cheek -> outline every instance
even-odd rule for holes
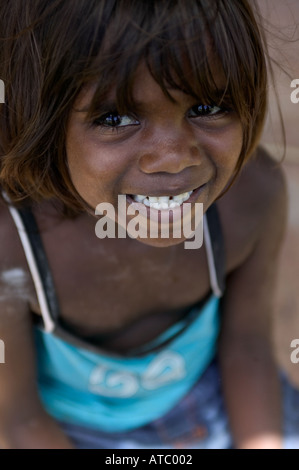
[[[93,140],[84,133],[81,132],[77,125],[69,129],[66,141],[66,149],[68,164],[72,177],[76,178],[81,174],[85,178],[91,178],[101,171],[105,168],[104,159],[105,154],[98,149]]]
[[[213,161],[213,163],[216,168],[218,178],[225,179],[229,178],[233,173],[239,158],[242,149],[243,139],[242,127],[240,123],[234,123],[225,128],[220,132],[215,135],[210,134],[206,136],[206,145]]]
[[[103,200],[109,201],[119,178],[122,173],[119,156],[110,150],[109,151],[102,145],[97,145],[97,139],[88,131],[83,132],[80,125],[70,125],[68,130],[66,142],[66,149],[68,165],[71,178],[74,185],[79,194],[88,202],[96,205]]]

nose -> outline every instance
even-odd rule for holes
[[[158,127],[155,129],[148,129],[141,138],[142,141],[139,154],[138,164],[141,171],[148,174],[161,172],[174,173],[179,173],[188,167],[200,165],[202,161],[201,156],[201,152],[199,143],[196,139],[193,131],[185,124],[180,128],[176,127]]]

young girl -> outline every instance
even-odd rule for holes
[[[286,224],[286,188],[281,168],[258,145],[265,117],[267,97],[266,46],[254,15],[255,4],[248,0],[150,0],[17,0],[2,2],[0,26],[0,76],[5,85],[5,104],[1,105],[0,140],[1,156],[0,177],[2,192],[0,244],[1,276],[0,336],[5,346],[5,363],[0,364],[0,447],[7,448],[277,448],[288,446],[299,447],[299,395],[278,372],[272,345],[273,302],[280,247]],[[179,238],[174,235],[175,224],[183,221],[187,206],[193,233],[198,225],[197,208],[203,206],[203,247],[187,250],[185,231]],[[146,224],[145,235],[133,237],[128,224],[134,224],[135,209],[141,213],[140,225],[154,220],[160,231],[155,237]],[[95,227],[105,213],[95,209],[104,203],[115,210],[115,232]],[[169,237],[161,236],[161,228],[168,217]],[[119,202],[122,195],[126,212],[125,225]]]

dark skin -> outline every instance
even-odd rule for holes
[[[247,163],[235,184],[218,202],[225,241],[227,280],[219,353],[224,392],[236,448],[280,448],[281,442],[280,393],[272,345],[271,328],[273,317],[273,301],[280,244],[284,233],[286,208],[286,191],[282,171],[263,150],[259,149],[256,157]],[[125,329],[116,342],[107,344],[107,349],[120,352],[150,340],[177,320],[178,316],[202,299],[210,291],[209,276],[205,249],[185,250],[182,241],[172,240],[141,241],[129,239],[98,239],[94,234],[95,219],[85,212],[73,220],[61,220],[49,201],[34,207],[51,268],[63,317],[83,333],[92,334]],[[69,169],[75,186],[83,198],[94,208],[101,200],[115,203],[117,194],[151,194],[160,187],[177,189],[207,184],[198,202],[203,202],[205,211],[222,191],[232,175],[241,148],[241,134],[239,121],[235,115],[219,114],[216,121],[204,121],[196,116],[196,123],[186,113],[194,104],[193,100],[177,90],[173,93],[179,104],[170,103],[152,79],[141,70],[140,82],[136,87],[136,99],[144,103],[140,127],[131,124],[121,132],[121,138],[85,128],[84,113],[73,113],[69,122],[67,145]],[[24,295],[18,297],[2,275],[1,282],[6,295],[1,298],[0,330],[6,351],[6,364],[0,366],[0,445],[5,448],[72,448],[71,444],[43,409],[35,385],[34,355],[30,310],[40,314],[34,288],[20,241],[8,210],[4,206],[1,210],[0,255],[2,273],[18,268],[24,270]],[[113,150],[118,156],[122,151],[122,159],[113,160]],[[133,329],[126,328],[133,321]],[[102,160],[97,159],[100,149]],[[105,180],[98,178],[105,173]]]

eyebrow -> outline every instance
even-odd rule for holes
[[[116,100],[108,99],[96,104],[95,109],[95,110],[97,114],[102,115],[111,112],[119,112]],[[145,105],[143,102],[137,101],[133,101],[132,104],[131,112],[135,112],[136,113],[141,112]],[[76,108],[78,107],[74,107],[73,110],[78,113],[88,113],[89,110],[91,105],[92,101],[86,105],[82,107]]]
[[[103,101],[97,105],[97,109],[101,112],[105,113],[106,112],[113,111],[111,110],[116,111],[117,109],[116,102],[112,100],[106,100],[104,101]],[[75,112],[84,113],[88,112],[90,108],[92,101],[91,102],[83,107],[80,107],[80,109],[73,107],[75,108],[73,108]]]
[[[117,108],[116,100],[111,99],[107,99],[97,104],[96,109],[99,114],[103,114],[111,112],[111,111],[116,112],[118,111],[118,106]],[[219,89],[215,89],[213,92],[215,95],[216,101],[225,100],[230,97],[230,93],[228,92],[227,88],[223,88]],[[136,112],[140,111],[144,107],[144,103],[140,101],[133,101],[133,107],[132,111]],[[92,101],[79,109],[73,108],[75,112],[82,113],[86,113],[89,111]],[[187,93],[186,95],[192,96]]]

